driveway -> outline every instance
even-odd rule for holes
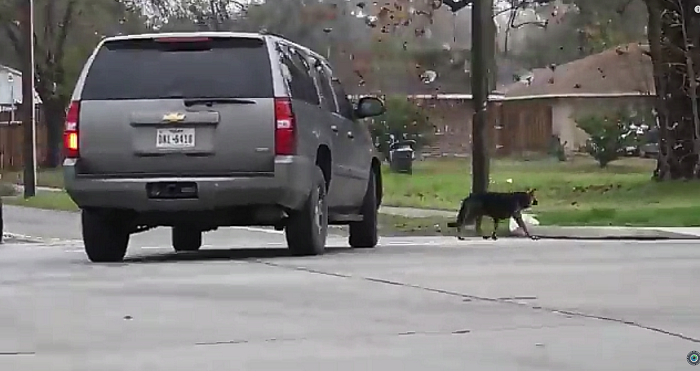
[[[254,229],[227,229],[205,235],[206,250],[193,254],[171,254],[166,228],[135,237],[125,264],[99,265],[87,263],[79,243],[76,214],[5,208],[7,231],[25,235],[27,241],[12,239],[0,249],[0,369],[17,371],[246,370],[520,370],[689,370],[685,357],[692,350],[700,350],[700,307],[697,285],[700,280],[700,251],[695,242],[535,241],[516,239],[458,241],[439,237],[385,238],[376,250],[350,250],[342,237],[331,237],[332,250],[323,257],[299,258],[286,256],[282,234]]]

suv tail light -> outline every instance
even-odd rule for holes
[[[66,158],[78,158],[80,154],[79,151],[79,125],[80,105],[80,101],[72,101],[67,111],[64,132],[64,150]]]
[[[275,98],[275,119],[276,123],[275,134],[275,155],[292,155],[296,154],[296,125],[292,107],[291,100],[287,98]]]

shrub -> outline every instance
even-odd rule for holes
[[[551,135],[548,151],[548,154],[553,157],[557,158],[560,162],[564,162],[568,160],[567,159],[565,147],[567,142],[562,143],[560,137],[555,135]]]
[[[606,167],[610,162],[614,161],[623,156],[627,146],[634,145],[636,140],[636,136],[629,126],[632,124],[631,115],[624,110],[619,110],[611,114],[602,116],[598,115],[585,115],[576,119],[577,126],[589,135],[589,137],[584,148],[586,152],[594,158],[599,164],[601,168]]]
[[[17,191],[16,187],[12,184],[7,182],[1,181],[0,182],[0,196],[15,196],[17,195]]]
[[[382,115],[375,118],[370,122],[370,127],[375,144],[383,154],[388,155],[388,144],[392,134],[397,138],[403,138],[417,141],[415,150],[418,150],[428,143],[432,137],[433,132],[433,128],[429,121],[426,110],[404,96],[387,96],[385,100],[386,112]]]

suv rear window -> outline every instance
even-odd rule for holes
[[[166,98],[268,98],[273,97],[273,85],[268,51],[263,40],[250,38],[213,38],[196,41],[174,41],[162,42],[154,39],[122,40],[105,43],[98,53],[87,75],[82,93],[82,99],[91,100],[161,99]]]

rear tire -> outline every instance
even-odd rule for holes
[[[174,226],[171,231],[172,246],[176,252],[182,252],[195,251],[199,250],[202,244],[202,234],[201,230],[185,226]]]
[[[363,220],[359,222],[351,222],[349,226],[349,243],[352,248],[375,248],[378,242],[378,232],[377,221],[378,211],[375,174],[373,170],[370,175],[366,192],[361,209],[361,213]]]
[[[289,249],[292,255],[298,256],[321,255],[325,250],[328,226],[328,209],[326,199],[326,182],[322,171],[318,167],[315,169],[313,186],[309,196],[302,208],[291,213],[287,222],[285,229],[285,234]]]
[[[82,234],[85,247],[85,251],[90,261],[96,263],[100,263],[121,262],[125,257],[130,236],[130,232],[128,228],[128,222],[116,213],[102,213],[90,210],[81,210],[81,216]]]

